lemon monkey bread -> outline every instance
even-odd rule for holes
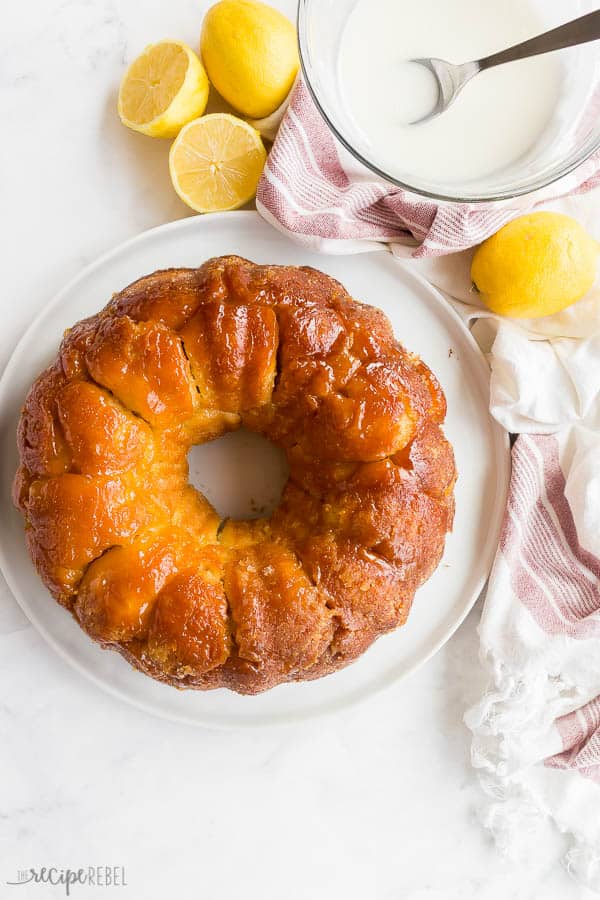
[[[455,466],[452,449],[443,435],[446,399],[428,367],[398,343],[383,312],[353,300],[338,282],[314,269],[254,264],[233,256],[210,260],[197,269],[172,269],[145,276],[114,296],[102,311],[67,330],[55,361],[38,377],[27,396],[18,430],[20,465],[14,484],[14,501],[25,517],[27,547],[45,585],[94,641],[117,651],[146,675],[180,688],[225,688],[251,695],[285,682],[321,677],[351,663],[379,636],[405,623],[416,590],[438,565],[453,517]],[[241,521],[223,520],[188,480],[187,455],[191,447],[241,427],[261,433],[286,453],[290,474],[279,505],[270,518]]]

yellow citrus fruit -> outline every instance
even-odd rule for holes
[[[507,224],[478,248],[472,262],[471,277],[485,304],[495,313],[515,318],[537,318],[559,312],[582,298],[593,285],[596,275],[599,246],[577,221],[568,216],[551,212],[539,212],[521,217]]]
[[[122,122],[128,127],[150,136],[167,138],[175,137],[186,123],[202,114],[206,107],[209,91],[209,82],[204,68],[197,55],[185,43],[174,41],[163,41],[147,47],[144,51],[130,66],[122,80],[118,100],[118,111]]]
[[[236,209],[254,197],[259,179],[266,160],[266,152],[260,136],[256,130],[244,121],[230,114],[215,113],[190,122],[181,131],[171,147],[169,162],[171,178],[176,191],[185,203],[198,212],[210,212]]]
[[[299,61],[295,27],[283,14],[269,6],[255,0],[222,0],[210,8],[204,19],[200,44],[201,56],[212,84],[225,100],[244,116],[256,119],[267,117],[279,107],[291,89],[299,67]]]

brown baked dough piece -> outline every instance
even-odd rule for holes
[[[425,364],[398,344],[385,314],[351,298],[339,282],[314,269],[260,265],[232,256],[209,260],[199,268],[155,272],[120,291],[98,315],[78,323],[65,334],[56,361],[34,382],[24,405],[18,431],[20,466],[14,485],[14,502],[24,515],[28,548],[43,582],[94,640],[118,651],[140,671],[178,688],[227,688],[250,695],[284,682],[317,678],[349,664],[381,635],[405,623],[416,590],[438,565],[453,518],[454,454],[442,431],[446,403],[439,384]],[[286,452],[291,473],[279,507],[269,519],[223,523],[208,501],[188,483],[187,455],[190,447],[242,426],[263,434]]]

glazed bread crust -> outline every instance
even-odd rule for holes
[[[14,482],[14,501],[25,517],[27,547],[45,585],[94,640],[121,653],[134,666],[154,678],[180,688],[210,689],[224,687],[250,695],[284,682],[316,678],[343,667],[365,651],[377,637],[405,623],[416,590],[438,565],[453,517],[454,454],[441,429],[446,410],[442,390],[427,366],[397,343],[384,313],[353,300],[338,282],[314,269],[257,265],[235,256],[210,260],[199,268],[161,271],[140,279],[115,296],[101,312],[66,332],[55,362],[33,383],[20,418],[18,441],[21,464]],[[290,474],[279,506],[268,520],[224,521],[188,481],[187,455],[190,447],[242,426],[261,433],[286,452]]]

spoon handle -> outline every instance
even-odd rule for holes
[[[509,62],[538,55],[576,45],[600,39],[600,9],[590,13],[540,35],[487,57],[479,61],[480,71]]]

